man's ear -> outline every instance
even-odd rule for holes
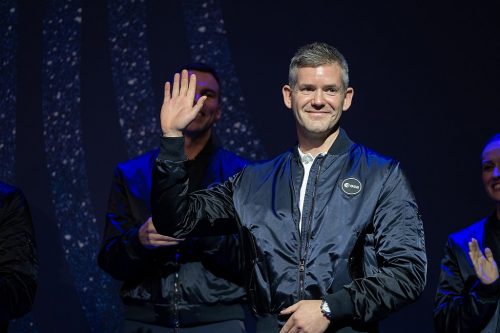
[[[354,92],[353,88],[349,87],[350,88],[347,88],[344,96],[343,107],[343,111],[347,111],[351,105]]]
[[[282,89],[282,91],[284,103],[285,104],[287,108],[291,109],[292,107],[292,88],[288,85],[284,85]]]

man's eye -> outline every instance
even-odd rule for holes
[[[213,97],[216,95],[212,92],[205,92],[204,91],[203,96],[209,97]]]
[[[307,94],[314,92],[314,89],[311,87],[304,87],[300,89],[301,92]]]
[[[485,171],[489,171],[493,169],[493,164],[489,163],[484,164],[482,166],[482,170]]]
[[[336,88],[329,88],[325,90],[326,93],[331,95],[335,95],[338,94],[339,90]]]

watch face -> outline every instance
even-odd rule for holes
[[[332,319],[332,314],[328,304],[324,299],[321,304],[321,310],[324,316],[328,318],[328,319]]]

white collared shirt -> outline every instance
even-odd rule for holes
[[[315,159],[310,153],[304,154],[298,147],[298,150],[304,170],[304,177],[303,177],[300,191],[299,204],[300,216],[299,227],[299,231],[301,231],[302,221],[302,214],[303,208],[306,189],[311,168]],[[319,156],[323,156],[327,153],[324,152],[317,155],[316,158]]]

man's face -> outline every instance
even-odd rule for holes
[[[221,114],[219,106],[219,94],[220,90],[219,85],[212,74],[195,70],[191,70],[188,74],[195,74],[197,81],[195,100],[195,104],[201,96],[207,96],[207,97],[202,108],[195,119],[188,125],[184,133],[189,136],[197,136],[211,129],[214,123],[219,119]]]
[[[500,140],[489,143],[484,149],[482,155],[482,178],[484,186],[488,195],[498,204],[500,204]]]
[[[350,88],[345,89],[342,85],[342,77],[340,65],[335,64],[328,64],[317,67],[308,67],[298,68],[297,73],[297,82],[293,88],[286,84],[283,88],[283,94],[285,105],[289,108],[293,110],[299,137],[318,138],[322,139],[333,133],[336,129],[343,111],[345,111],[350,107],[354,89]]]

